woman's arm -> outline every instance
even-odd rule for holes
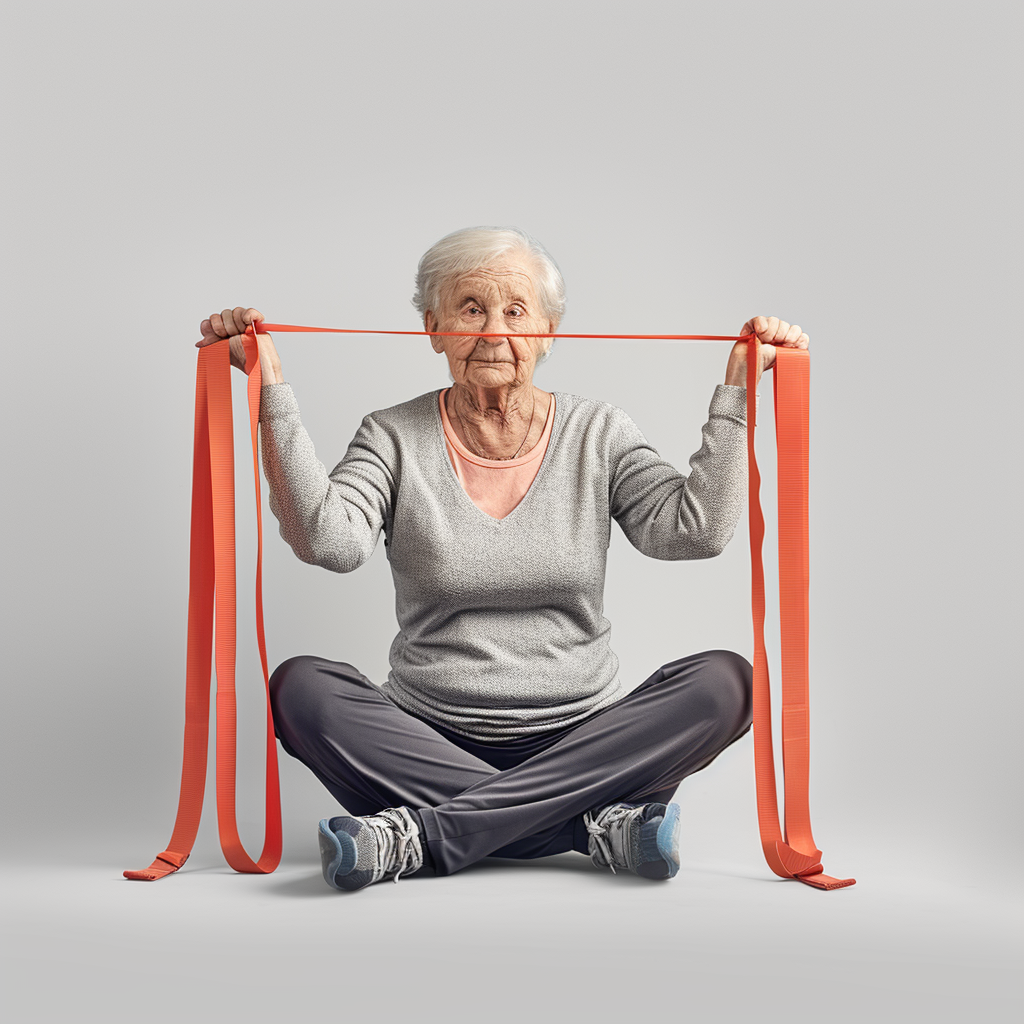
[[[710,404],[708,421],[702,429],[702,446],[689,460],[690,474],[683,474],[659,455],[625,411],[616,410],[618,419],[610,470],[611,513],[633,546],[649,557],[667,560],[702,559],[719,555],[732,538],[742,512],[747,490],[746,418],[746,388],[721,384],[717,387]]]
[[[395,485],[390,466],[394,464],[394,448],[391,439],[370,414],[364,417],[345,455],[330,474],[316,456],[313,443],[300,420],[298,404],[290,384],[283,382],[262,386],[261,411],[262,463],[269,487],[269,506],[280,524],[280,534],[302,561],[341,573],[353,571],[370,558],[392,507]]]

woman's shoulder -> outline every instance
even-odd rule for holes
[[[413,398],[374,410],[364,415],[359,430],[366,442],[378,450],[390,463],[396,459],[409,458],[416,460],[426,457],[435,449],[442,429],[440,422],[439,393],[444,389],[435,388]]]
[[[560,405],[564,411],[563,429],[569,432],[602,433],[619,429],[623,424],[632,422],[628,414],[621,408],[607,401],[574,393],[556,392],[556,407]]]
[[[365,416],[383,425],[391,425],[400,426],[429,418],[439,406],[438,395],[442,388],[436,388],[408,400],[374,410]]]

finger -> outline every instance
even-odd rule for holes
[[[259,322],[265,319],[259,311],[253,308],[240,307],[241,313],[236,310],[236,320],[243,326],[241,327],[244,334],[254,322]]]
[[[759,315],[749,322],[753,330],[759,338],[768,330],[768,318]]]
[[[789,330],[790,326],[787,322],[780,320],[776,328],[774,340],[775,344],[783,344],[786,336]]]
[[[218,313],[213,313],[210,317],[211,326],[214,332],[219,339],[229,337],[230,333],[226,327],[223,321],[222,315]]]
[[[238,328],[237,333],[244,335],[248,321],[245,320],[246,308],[240,306],[233,309],[233,318],[237,328]]]
[[[222,311],[221,315],[223,324],[225,328],[228,332],[228,336],[232,337],[244,332],[244,326],[240,328],[235,322],[234,317],[234,310],[229,308]]]
[[[232,309],[228,308],[221,312],[220,317],[222,328],[224,332],[224,336],[230,338],[236,336],[238,333],[234,320]]]
[[[243,315],[243,322],[247,325],[257,322],[262,322],[265,318],[259,311],[254,308],[247,308]]]
[[[770,343],[774,340],[779,324],[779,319],[776,317],[768,317],[763,331],[759,331],[759,337],[763,342]]]
[[[235,328],[235,334],[241,335],[245,334],[246,324],[243,318],[245,313],[245,307],[238,306],[232,310],[232,318]]]
[[[197,347],[201,347],[211,344],[221,340],[214,330],[210,319],[206,319],[201,322],[200,329],[202,336],[201,340],[197,343]]]
[[[802,333],[801,329],[798,325],[790,326],[785,336],[782,340],[785,345],[791,347],[796,347],[798,340]]]
[[[798,341],[798,347],[806,349],[809,347],[809,338],[806,333],[802,333]]]

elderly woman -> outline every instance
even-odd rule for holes
[[[366,415],[343,457],[330,473],[318,459],[270,336],[260,334],[262,462],[281,535],[302,561],[347,574],[368,561],[382,531],[396,589],[399,631],[390,648],[390,675],[379,688],[353,665],[313,656],[292,657],[277,667],[270,681],[275,729],[284,749],[307,765],[347,812],[319,822],[324,880],[346,891],[416,873],[448,875],[486,856],[533,858],[576,850],[599,866],[658,880],[678,872],[679,805],[670,802],[681,780],[704,767],[750,729],[752,666],[729,650],[707,650],[671,661],[626,693],[603,612],[604,579],[613,518],[640,552],[664,560],[706,559],[720,554],[733,535],[746,497],[745,342],[734,346],[687,476],[662,459],[626,412],[608,403],[535,386],[534,369],[548,354],[565,306],[562,276],[544,247],[517,229],[471,228],[447,235],[419,263],[415,301],[435,352],[445,357],[452,384]],[[202,322],[203,345],[229,337],[234,366],[245,364],[240,335],[260,313],[237,306]],[[765,341],[807,347],[806,334],[774,318],[757,318],[743,326]],[[774,346],[764,345],[756,378],[775,361]],[[475,332],[495,337],[449,336],[442,332]]]

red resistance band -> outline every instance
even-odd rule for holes
[[[217,684],[216,793],[220,843],[228,864],[238,872],[271,873],[281,861],[282,831],[276,743],[270,704],[262,602],[262,531],[258,433],[262,381],[256,332],[423,335],[426,331],[369,331],[261,323],[248,327],[244,340],[257,518],[256,624],[267,706],[265,843],[259,859],[253,862],[242,846],[236,825],[235,798],[236,771],[234,462],[229,347],[226,338],[198,350],[191,524],[184,752],[178,811],[169,845],[148,868],[123,872],[131,880],[154,880],[177,871],[189,857],[197,835],[205,792],[210,709],[211,659],[215,657]],[[777,347],[773,381],[778,471],[778,519],[785,831],[780,828],[771,726],[771,696],[764,636],[765,592],[762,550],[765,526],[760,501],[760,478],[754,450],[757,372],[761,344],[755,335],[550,334],[537,337],[682,341],[745,341],[748,348],[746,402],[753,639],[753,725],[758,820],[763,853],[773,873],[825,890],[854,885],[855,879],[837,879],[825,874],[811,831],[809,807],[809,537],[808,528],[809,352],[805,349]],[[455,336],[504,336],[464,332],[434,332]]]

